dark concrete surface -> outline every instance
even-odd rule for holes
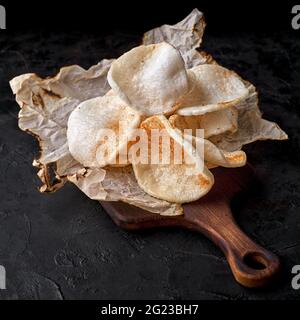
[[[300,154],[300,72],[300,43],[298,35],[282,33],[266,34],[228,34],[206,33],[203,47],[225,66],[234,69],[257,86],[265,118],[276,121],[290,135],[290,140],[283,142],[269,141],[256,143],[245,148],[261,182],[262,188],[235,207],[236,218],[239,224],[254,240],[279,255],[284,265],[280,280],[268,289],[250,290],[240,286],[234,281],[226,261],[221,252],[202,235],[180,229],[152,230],[135,233],[126,232],[116,227],[97,202],[91,200],[70,184],[53,195],[40,194],[37,189],[39,182],[31,162],[37,151],[37,144],[32,137],[18,129],[17,120],[18,107],[7,83],[14,76],[27,72],[35,72],[43,76],[54,75],[63,65],[78,64],[86,68],[106,57],[116,57],[139,42],[139,33],[131,35],[118,32],[107,35],[101,35],[88,32],[25,32],[2,33],[0,39],[0,264],[6,267],[7,275],[7,290],[0,290],[0,299],[231,299],[300,299],[300,292],[291,288],[291,267],[300,263],[300,170],[299,166]]]

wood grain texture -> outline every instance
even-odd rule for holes
[[[219,168],[213,169],[216,183],[210,193],[198,201],[189,203],[184,205],[184,215],[180,216],[163,216],[145,211],[135,207],[119,202],[101,202],[101,204],[116,224],[121,227],[128,230],[137,230],[147,228],[176,226],[195,230],[201,232],[215,243],[224,253],[234,276],[237,282],[247,287],[260,287],[269,283],[277,276],[280,269],[280,263],[278,257],[254,242],[238,227],[234,220],[230,207],[231,200],[238,194],[250,188],[254,184],[255,178],[253,169],[248,163],[245,167],[232,169]]]

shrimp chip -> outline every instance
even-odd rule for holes
[[[178,50],[169,44],[163,43],[137,47],[124,54],[114,62],[112,64],[108,74],[108,82],[113,90],[125,103],[141,113],[141,114],[149,116],[157,114],[167,114],[172,112],[178,108],[178,100],[189,91],[189,81],[183,60]]]
[[[240,77],[234,72],[215,64],[203,64],[195,67],[189,70],[189,76],[192,87],[189,93],[182,99],[180,108],[176,113],[185,116],[190,116],[201,115],[234,106],[246,98],[248,94],[248,90]]]
[[[79,162],[85,166],[90,167],[103,167],[107,165],[120,165],[118,154],[127,148],[127,144],[132,131],[139,126],[141,119],[139,114],[129,107],[121,100],[117,96],[109,95],[95,98],[85,101],[78,105],[69,117],[68,124],[67,135],[69,150],[73,157]],[[127,165],[126,161],[122,164]]]
[[[199,146],[203,145],[204,151],[204,159],[210,168],[217,166],[221,166],[231,168],[245,166],[247,159],[246,153],[241,150],[230,152],[224,151],[220,149],[211,142],[209,140],[195,137],[193,137],[193,141],[194,147],[197,142],[199,150]]]
[[[171,154],[169,164],[152,164],[132,163],[136,179],[140,187],[147,193],[160,199],[176,203],[184,203],[197,200],[209,192],[214,183],[214,178],[211,172],[205,166],[192,144],[182,139],[181,132],[172,128],[168,121],[163,115],[151,117],[142,122],[141,127],[147,131],[148,137],[151,137],[153,129],[161,130],[165,129],[170,138]],[[187,157],[183,157],[181,163],[177,163],[174,155],[176,147],[182,148]],[[159,152],[164,148],[160,145]],[[199,167],[199,162],[203,165]]]
[[[170,116],[169,120],[172,126],[181,130],[187,129],[191,129],[194,136],[197,134],[196,129],[204,129],[204,138],[208,138],[212,136],[219,135],[225,133],[233,133],[237,130],[238,124],[237,122],[238,118],[238,111],[233,107],[229,108],[196,116],[181,116],[177,114]]]

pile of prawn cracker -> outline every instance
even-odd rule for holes
[[[142,45],[134,48],[117,59],[104,60],[86,70],[76,65],[63,67],[55,77],[42,79],[38,75],[31,73],[18,76],[10,81],[11,88],[21,109],[19,113],[19,128],[37,137],[40,147],[40,155],[32,162],[38,169],[38,175],[42,182],[40,192],[53,192],[61,188],[68,181],[72,182],[90,198],[99,201],[122,201],[151,212],[163,215],[183,215],[182,203],[195,201],[209,192],[214,183],[214,177],[210,169],[218,166],[229,167],[240,167],[246,164],[246,153],[241,150],[242,146],[257,140],[273,139],[278,140],[287,139],[287,135],[275,123],[262,119],[255,87],[232,71],[221,66],[208,54],[199,49],[205,27],[205,21],[202,13],[195,8],[185,19],[174,25],[164,25],[144,33]],[[203,170],[198,171],[196,167],[186,163],[178,164],[145,164],[132,162],[116,165],[112,162],[121,151],[134,128],[142,128],[147,131],[164,128],[174,143],[181,143],[181,134],[184,129],[192,129],[192,137],[188,154],[192,159],[200,156],[195,152],[193,143],[201,139],[204,149],[202,157]],[[109,127],[116,130],[118,143],[111,146],[110,156],[103,159],[99,151],[102,139],[100,129]],[[193,134],[198,129],[204,129],[204,136],[200,138]],[[188,165],[193,174],[185,175],[184,171]],[[121,119],[124,128],[116,128]]]

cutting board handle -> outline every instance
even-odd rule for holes
[[[278,257],[254,242],[238,227],[234,220],[230,207],[229,201],[221,195],[212,198],[208,195],[201,200],[201,207],[197,206],[189,205],[185,209],[184,219],[187,221],[187,227],[200,231],[213,241],[224,253],[227,259],[235,279],[244,286],[253,288],[263,286],[270,282],[278,273],[280,269],[280,263]]]

